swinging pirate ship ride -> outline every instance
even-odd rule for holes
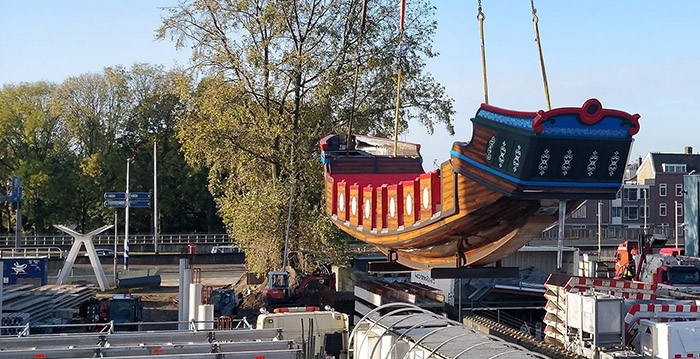
[[[329,135],[320,140],[325,186],[326,209],[333,223],[351,236],[373,245],[399,263],[420,270],[460,266],[478,266],[493,263],[511,254],[557,222],[560,208],[568,209],[567,214],[579,207],[585,199],[612,199],[621,187],[633,136],[639,131],[639,115],[603,108],[598,100],[590,99],[580,107],[554,109],[535,112],[518,112],[482,104],[473,119],[473,133],[470,142],[454,142],[449,158],[436,170],[427,172],[423,170],[419,144],[353,134],[347,143],[338,135]]]

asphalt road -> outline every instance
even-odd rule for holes
[[[217,264],[213,265],[195,265],[195,268],[201,268],[201,281],[203,285],[209,285],[215,288],[225,286],[229,284],[235,284],[246,271],[245,265],[241,264]],[[155,270],[157,268],[161,276],[161,286],[170,286],[177,287],[179,284],[179,265],[161,265],[157,266],[139,265],[130,265],[130,271]],[[97,284],[92,268],[89,264],[75,264],[73,274],[68,278],[68,282],[79,281],[86,281]],[[113,265],[102,265],[104,271],[110,285],[113,285]],[[57,272],[49,273],[48,283],[55,283]],[[123,271],[123,265],[119,264],[117,268],[118,273]]]

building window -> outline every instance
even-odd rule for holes
[[[640,218],[649,218],[650,212],[649,206],[646,206],[646,211],[644,206],[640,206],[638,211],[639,217]]]
[[[676,206],[676,216],[682,217],[683,215],[683,204],[681,203],[677,203]]]
[[[639,207],[635,206],[625,206],[624,209],[624,219],[629,220],[637,220],[639,217],[638,210],[639,212]]]
[[[667,195],[667,187],[666,183],[663,183],[659,184],[659,196],[662,197],[666,197]]]
[[[614,217],[622,217],[622,207],[612,207],[611,216]]]
[[[667,215],[667,204],[665,203],[660,203],[659,206],[659,216],[662,217],[666,217]]]
[[[627,188],[623,189],[623,199],[627,201],[637,201],[638,199],[638,192],[637,188]]]
[[[586,206],[584,205],[572,213],[571,218],[585,219],[587,214],[586,213]]]
[[[676,197],[682,197],[683,195],[683,184],[681,183],[677,184],[675,186]]]
[[[663,167],[663,171],[669,173],[685,173],[687,168],[685,164],[663,164],[662,167]]]

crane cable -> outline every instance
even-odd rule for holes
[[[482,73],[483,77],[484,101],[487,105],[489,103],[488,96],[488,92],[487,75],[486,68],[485,45],[483,23],[485,19],[485,16],[482,10],[482,1],[478,0],[478,13],[477,18],[479,22],[479,27],[481,46]]]
[[[551,106],[549,92],[548,84],[545,67],[542,51],[538,25],[538,17],[536,13],[537,11],[534,4],[534,0],[530,0],[532,12],[534,26],[535,32],[535,40],[537,44],[542,75],[544,87],[545,95],[547,103],[548,110],[551,110]]]
[[[393,153],[396,158],[398,151],[399,118],[400,102],[401,80],[401,70],[402,50],[402,46],[401,46],[404,29],[405,11],[406,4],[406,0],[401,0],[400,23],[400,30],[398,40],[399,51],[398,58],[397,85],[397,91],[395,113],[395,133]]]
[[[352,140],[352,129],[355,112],[356,99],[357,95],[357,90],[359,78],[360,70],[359,51],[362,41],[364,33],[365,28],[367,5],[368,0],[364,0],[362,4],[360,28],[360,32],[357,43],[357,48],[355,58],[355,69],[353,90],[351,104],[351,111],[346,142],[346,150],[350,150],[355,148],[355,145]]]

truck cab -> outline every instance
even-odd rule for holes
[[[116,324],[121,324],[141,322],[143,318],[143,304],[140,297],[129,294],[125,294],[121,295],[114,295],[109,301],[109,320],[114,322]],[[136,325],[132,326],[120,326],[116,329],[138,330]]]
[[[281,328],[283,339],[292,340],[299,347],[313,348],[313,358],[348,359],[348,348],[349,324],[347,315],[333,310],[322,311],[317,307],[290,307],[286,308],[278,308],[272,313],[263,313],[258,316],[255,329]]]

